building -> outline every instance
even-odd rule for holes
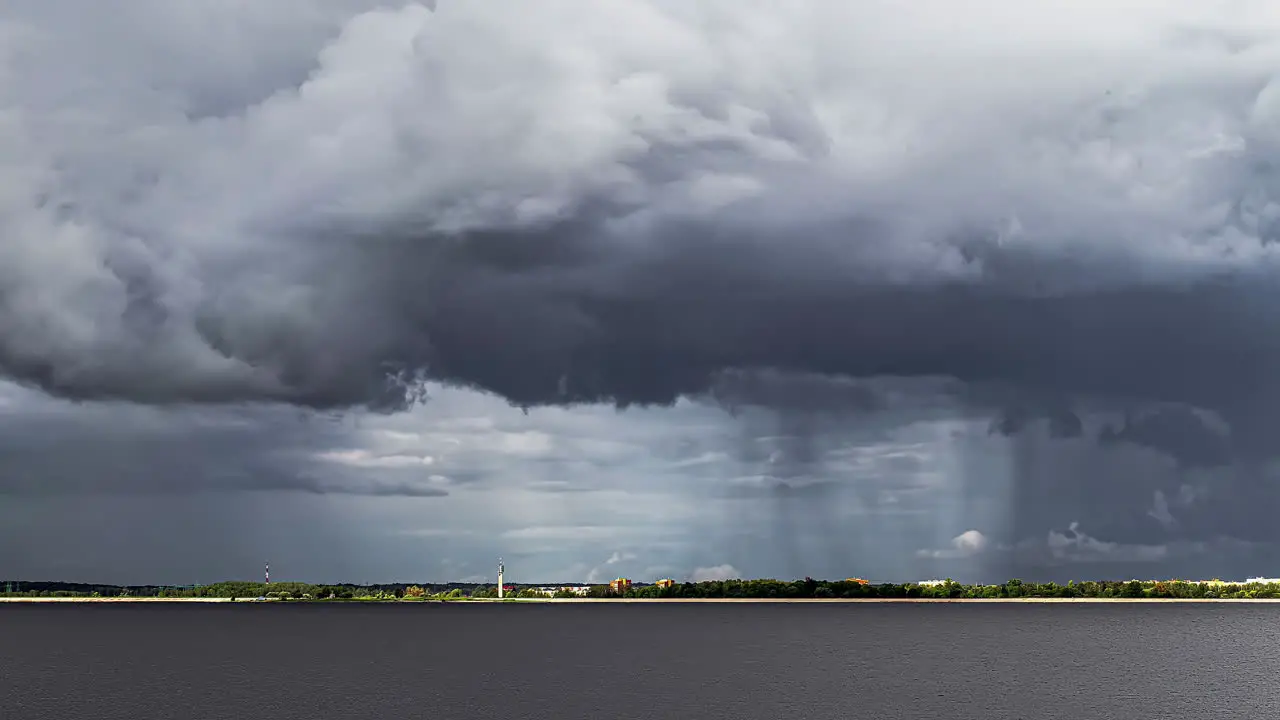
[[[675,585],[675,581],[673,579],[665,578],[664,579],[660,579],[655,582],[655,585],[660,588],[669,588]]]
[[[632,584],[632,580],[625,578],[618,578],[611,582],[610,583],[610,589],[614,592],[622,592],[630,588]]]
[[[552,597],[558,594],[565,593],[581,597],[587,596],[590,590],[590,586],[584,585],[570,585],[566,586],[541,586],[536,588],[536,592],[541,595],[548,597]]]
[[[1226,581],[1219,579],[1192,581],[1196,584],[1213,587],[1255,584],[1280,584],[1280,578],[1273,578],[1255,577],[1242,581]]]
[[[917,585],[929,587],[936,586],[940,586],[946,584],[946,580],[930,580],[920,581]]]
[[[863,585],[867,585],[869,581],[865,579],[861,578],[851,577],[853,578],[846,578],[845,582],[849,582],[858,584]]]

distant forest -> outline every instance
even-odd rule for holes
[[[591,585],[586,596],[597,598],[744,598],[823,599],[833,598],[940,599],[1059,598],[1164,598],[1207,599],[1280,598],[1280,584],[1171,581],[1087,581],[1064,584],[1011,581],[995,585],[968,585],[948,580],[937,584],[873,584],[860,580],[825,581],[809,578],[794,581],[762,580],[735,580],[677,583],[666,586],[638,583],[616,591],[608,585]],[[496,585],[467,583],[429,584],[331,585],[288,582],[224,582],[194,586],[122,586],[50,582],[0,581],[0,597],[147,597],[252,599],[262,597],[281,600],[460,600],[470,598],[497,598]],[[507,596],[515,599],[544,597],[548,594],[534,585],[508,585]],[[560,597],[577,597],[568,591],[553,593]]]

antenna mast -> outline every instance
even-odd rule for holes
[[[498,565],[498,575],[497,579],[498,583],[498,598],[501,599],[504,597],[504,563],[500,557]]]

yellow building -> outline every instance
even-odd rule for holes
[[[655,583],[656,586],[662,588],[668,588],[674,586],[675,582],[674,580],[668,578],[657,580]]]
[[[632,581],[626,578],[618,578],[610,583],[610,589],[615,592],[621,592],[631,587]]]

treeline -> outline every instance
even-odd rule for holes
[[[406,597],[461,597],[484,596],[485,586],[472,583],[451,583],[435,585],[391,584],[368,585],[344,584],[315,584],[295,582],[274,582],[267,584],[262,582],[228,581],[204,585],[135,585],[125,586],[54,582],[0,581],[0,597],[134,597],[213,598],[332,599],[398,599]],[[496,597],[496,588],[490,585],[487,590]]]
[[[1025,582],[1017,579],[994,585],[963,584],[949,580],[936,584],[872,584],[859,581],[821,581],[808,578],[799,581],[759,580],[731,580],[676,584],[668,587],[634,586],[615,594],[606,587],[592,590],[592,594],[607,597],[660,598],[739,598],[825,599],[830,598],[939,599],[1064,598],[1169,598],[1204,599],[1280,598],[1280,584],[1246,584],[1181,581],[1073,581],[1066,584]]]
[[[948,580],[938,584],[872,584],[856,580],[824,581],[808,578],[792,581],[766,579],[689,582],[663,586],[638,583],[616,592],[607,585],[591,585],[585,596],[595,598],[698,599],[702,598],[861,599],[1129,598],[1218,599],[1280,598],[1280,584],[1171,581],[1088,581],[1063,584],[1025,582],[1017,579],[995,585],[963,584]],[[437,584],[335,585],[288,582],[269,583],[231,581],[195,586],[118,586],[69,583],[0,581],[0,596],[35,597],[145,597],[310,600],[440,600],[497,598],[495,585],[459,583]],[[516,585],[505,596],[517,599],[547,597],[536,586]],[[579,597],[564,590],[553,595],[562,598]]]

